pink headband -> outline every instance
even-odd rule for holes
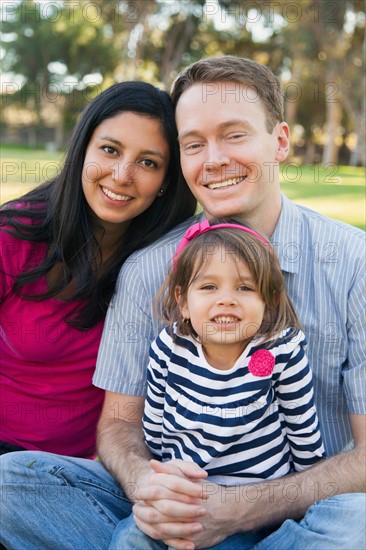
[[[174,270],[176,267],[178,257],[183,249],[189,244],[189,242],[200,235],[210,231],[222,228],[230,228],[239,229],[256,237],[263,243],[267,246],[270,246],[269,242],[265,239],[259,234],[255,231],[245,226],[237,224],[229,223],[223,223],[211,226],[207,219],[202,222],[196,223],[190,227],[188,229],[179,244],[174,255],[173,260]]]

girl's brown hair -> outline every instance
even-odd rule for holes
[[[156,306],[161,317],[172,329],[172,325],[176,322],[178,332],[183,335],[197,336],[190,322],[184,322],[176,296],[176,289],[179,289],[180,298],[184,301],[187,297],[188,289],[209,256],[221,249],[222,262],[228,256],[235,259],[238,264],[241,260],[247,265],[256,285],[258,293],[265,304],[265,309],[263,321],[255,336],[269,340],[288,327],[300,328],[300,323],[294,308],[285,290],[283,275],[276,255],[270,244],[268,246],[255,236],[235,228],[219,228],[195,237],[181,252],[175,264],[171,269],[157,296]],[[253,230],[249,224],[230,218],[218,218],[210,221],[210,225],[225,223],[241,224]]]

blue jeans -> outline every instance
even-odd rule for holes
[[[5,454],[0,457],[1,486],[0,515],[1,520],[0,541],[9,550],[105,550],[111,548],[122,550],[140,550],[139,546],[127,548],[120,522],[131,515],[132,506],[119,486],[99,462],[60,456],[41,452],[26,451]],[[366,550],[365,520],[366,514],[366,494],[351,494],[337,496],[318,502],[310,508],[301,522],[286,520],[279,529],[253,546],[253,550]],[[245,541],[251,533],[234,535],[216,546],[214,550],[230,550],[248,548]]]
[[[129,518],[123,520],[119,523],[114,531],[111,543],[107,550],[125,550],[129,549],[140,550],[174,550],[161,542],[151,538],[139,530],[133,518],[132,514]],[[217,545],[210,547],[210,550],[249,550],[258,542],[264,538],[266,532],[254,532],[232,535]]]

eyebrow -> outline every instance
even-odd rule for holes
[[[106,140],[111,142],[117,145],[122,148],[126,147],[120,141],[116,139],[106,135],[107,136],[101,136],[97,138],[100,140]],[[163,160],[165,160],[165,157],[161,152],[147,149],[142,151],[141,150],[141,154],[151,155],[156,156],[162,159]]]
[[[225,129],[231,126],[243,126],[248,128],[252,128],[253,127],[248,121],[241,119],[230,119],[230,120],[220,123],[217,128],[221,130]],[[178,140],[180,140],[190,136],[198,135],[197,136],[201,135],[201,134],[200,130],[192,129],[194,130],[188,130],[184,132],[178,134]]]
[[[207,279],[215,281],[219,276],[215,273],[207,273],[202,274],[200,271],[193,280],[200,281]],[[254,280],[252,276],[240,276],[240,273],[238,277],[238,282],[247,282],[255,284]]]

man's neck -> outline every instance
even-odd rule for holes
[[[275,197],[271,197],[270,206],[264,205],[260,208],[252,212],[245,212],[241,217],[239,213],[234,217],[239,220],[242,219],[243,223],[248,223],[264,235],[269,239],[272,235],[275,229],[281,213],[281,203],[282,201],[280,192]],[[205,217],[210,218],[210,216],[204,211]]]

